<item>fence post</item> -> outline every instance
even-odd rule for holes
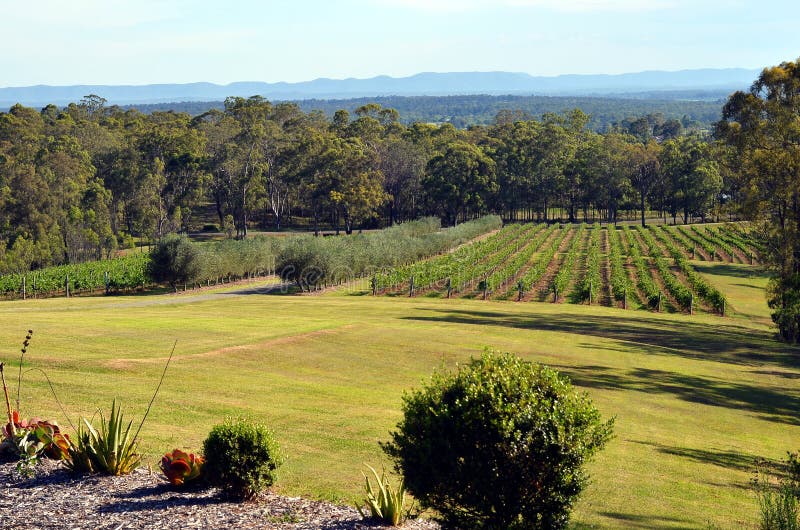
[[[693,293],[690,293],[690,297],[689,312],[690,315],[693,315],[694,297]]]
[[[486,300],[487,298],[488,286],[488,281],[484,280],[483,285],[484,283],[483,296],[483,300]]]
[[[657,313],[662,311],[662,294],[659,290],[658,297]]]
[[[447,299],[450,299],[451,297],[452,285],[451,278],[449,278],[448,277],[446,286],[447,290]]]
[[[33,286],[32,284],[33,292],[33,296],[35,300],[36,296],[36,274],[34,274],[33,277]]]
[[[521,301],[524,295],[524,285],[522,280],[521,279],[518,283],[518,301]]]
[[[22,299],[25,300],[26,300],[26,275],[23,275],[22,282]]]
[[[376,296],[377,284],[377,277],[376,275],[372,278],[371,282],[372,292],[372,296]]]
[[[624,288],[623,297],[623,309],[627,309],[627,287]]]
[[[66,298],[69,298],[70,296],[69,283],[69,277],[70,276],[66,275],[65,280],[65,286]]]
[[[413,274],[410,278],[409,295],[409,297],[413,297],[414,295],[414,277]]]
[[[109,275],[108,270],[104,271],[104,279],[105,291],[106,295],[108,295],[110,291],[110,286]]]
[[[590,279],[589,290],[589,305],[593,304],[592,303],[592,293],[593,283]]]
[[[554,292],[553,303],[556,303],[558,299],[558,289],[556,284],[554,284],[553,287]]]
[[[726,313],[726,301],[724,298],[722,301],[722,316],[724,317]]]

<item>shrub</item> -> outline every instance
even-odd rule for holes
[[[204,472],[209,483],[221,489],[224,495],[237,500],[246,500],[254,498],[257,494],[273,484],[276,479],[276,471],[282,460],[278,446],[273,433],[264,425],[240,419],[227,421],[213,428],[204,443],[204,453],[206,460]]]
[[[790,453],[786,466],[789,472],[787,477],[782,477],[775,483],[771,478],[759,468],[753,481],[759,508],[759,530],[800,530],[800,485],[798,481],[800,469],[796,454]]]
[[[167,282],[177,292],[177,284],[194,281],[199,275],[201,271],[200,251],[186,236],[169,235],[159,241],[152,250],[150,256],[150,262],[148,266],[148,273],[157,282]]]
[[[586,395],[575,392],[567,379],[548,367],[527,362],[512,355],[488,352],[461,367],[453,374],[436,372],[426,387],[403,397],[404,417],[384,448],[404,477],[409,492],[417,498],[423,507],[436,509],[445,525],[451,527],[493,529],[560,529],[566,526],[572,505],[588,480],[583,464],[611,438],[613,420],[604,422]]]

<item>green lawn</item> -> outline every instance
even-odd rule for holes
[[[149,461],[155,465],[160,454],[177,446],[197,450],[211,426],[229,415],[247,415],[273,425],[288,457],[278,485],[283,493],[350,502],[361,492],[361,463],[382,464],[378,443],[399,420],[401,392],[419,384],[436,366],[464,361],[488,345],[557,367],[590,394],[605,417],[616,416],[615,438],[591,465],[592,484],[578,503],[574,517],[575,528],[749,528],[757,513],[748,484],[757,458],[777,460],[800,447],[800,351],[774,342],[763,294],[764,277],[753,268],[706,263],[701,272],[727,294],[735,312],[732,317],[673,315],[577,305],[353,296],[278,296],[222,293],[32,300],[0,303],[2,357],[9,365],[6,378],[16,381],[15,354],[27,328],[35,329],[26,364],[46,370],[72,419],[110,408],[112,397],[120,397],[130,416],[141,418],[174,341],[178,341],[173,363],[142,435]],[[23,415],[51,416],[66,424],[38,371],[27,374],[22,394]]]

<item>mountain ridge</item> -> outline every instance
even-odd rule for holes
[[[223,85],[208,82],[147,84],[143,85],[40,85],[0,88],[0,106],[9,106],[18,103],[30,106],[42,106],[50,103],[61,105],[77,101],[89,94],[96,94],[108,100],[109,104],[125,105],[182,101],[215,101],[230,96],[248,97],[257,94],[273,100],[342,99],[357,97],[484,94],[491,95],[550,95],[623,96],[629,93],[653,93],[657,95],[660,91],[703,90],[731,91],[746,89],[758,75],[760,70],[740,68],[712,69],[701,69],[670,71],[655,70],[618,74],[567,74],[556,76],[536,76],[519,72],[492,71],[488,72],[421,72],[407,77],[376,76],[368,78],[348,78],[344,79],[318,78],[310,81],[269,83],[256,81],[238,81]]]

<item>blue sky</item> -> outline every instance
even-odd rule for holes
[[[541,75],[611,73],[714,67],[759,68],[800,57],[800,2],[767,0],[349,0],[334,1],[156,0],[0,0],[4,31],[0,39],[0,86],[87,84],[128,84],[254,81],[300,81],[323,77],[342,78],[381,75],[404,76],[425,71],[513,71]]]

